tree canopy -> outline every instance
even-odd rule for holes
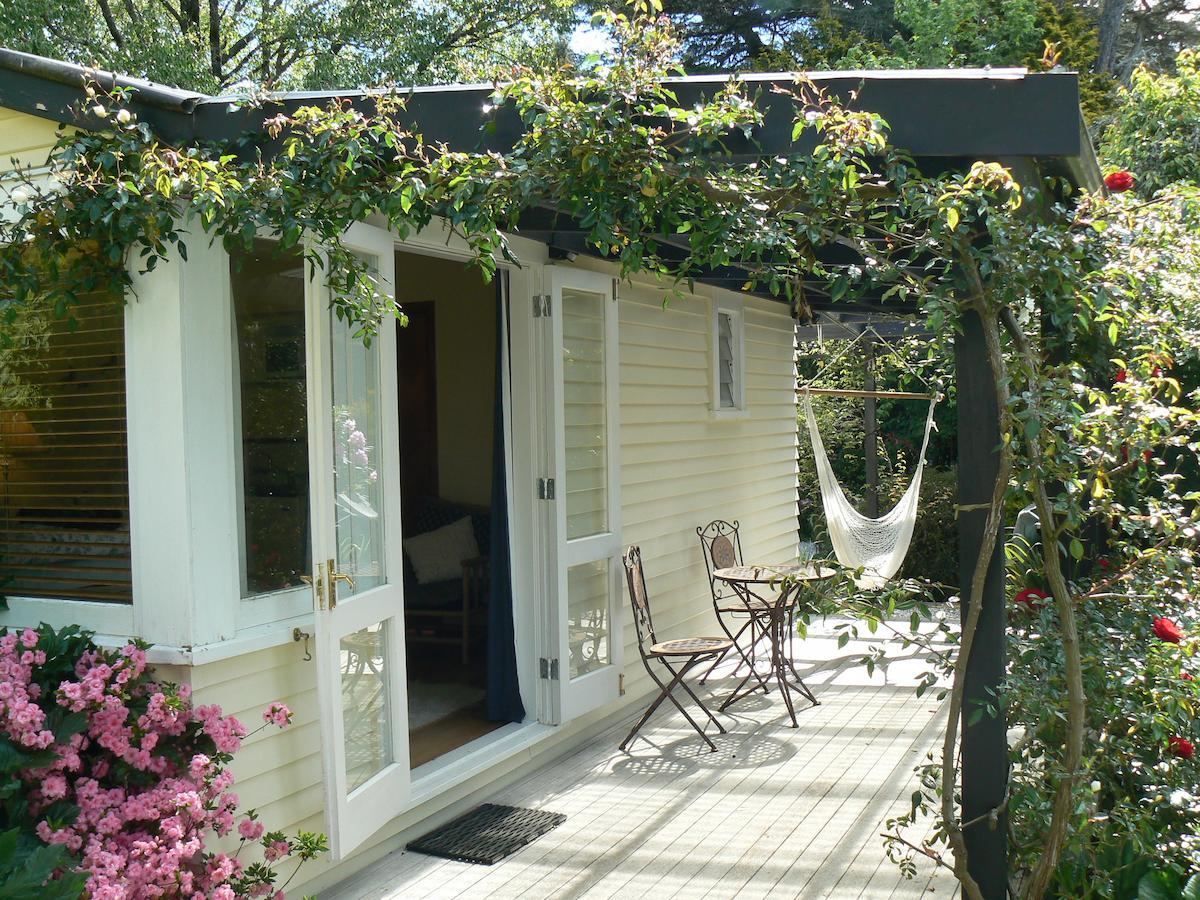
[[[86,65],[93,65],[199,91],[220,92],[244,80],[276,89],[314,89],[478,80],[497,68],[565,55],[567,34],[574,15],[571,0],[433,0],[416,4],[399,0],[79,0],[22,0],[0,4],[0,45]]]

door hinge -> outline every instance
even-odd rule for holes
[[[612,299],[615,301],[619,300],[619,284],[620,282],[618,278],[612,278]]]
[[[551,317],[551,297],[547,294],[540,294],[532,296],[533,318]]]
[[[555,500],[555,479],[551,478],[539,478],[537,486],[538,499],[545,500]]]
[[[559,660],[556,658],[552,659],[540,658],[539,663],[539,673],[541,678],[545,680],[559,680]]]

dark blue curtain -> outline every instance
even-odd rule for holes
[[[510,559],[506,464],[504,390],[506,351],[506,310],[504,302],[505,272],[499,272],[496,278],[496,363],[493,437],[493,463],[491,504],[490,595],[488,611],[486,704],[488,718],[493,721],[518,722],[524,719],[525,711],[520,695],[517,668]]]

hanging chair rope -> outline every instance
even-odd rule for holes
[[[805,414],[830,538],[839,563],[847,568],[860,569],[864,572],[858,580],[860,587],[871,588],[880,587],[897,573],[907,553],[915,525],[926,453],[934,423],[934,412],[938,398],[936,394],[930,401],[923,441],[912,479],[904,494],[893,508],[878,518],[865,517],[851,504],[837,480],[826,452],[813,412],[810,391],[802,390]]]

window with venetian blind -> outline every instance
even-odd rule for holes
[[[717,412],[744,410],[744,358],[743,313],[740,308],[722,303],[714,310],[714,350],[713,357],[714,371],[713,382],[714,390],[713,407]]]
[[[0,595],[125,603],[132,601],[125,382],[124,307],[107,295],[85,296],[74,310],[74,321],[50,316],[32,351],[10,352],[0,363],[8,390],[0,393]]]

